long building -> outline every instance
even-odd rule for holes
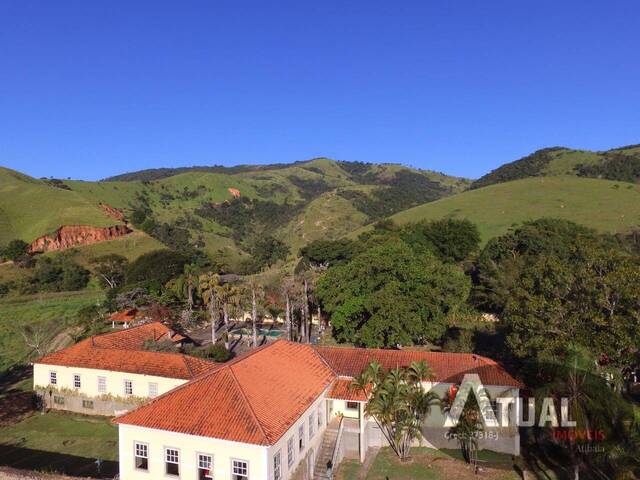
[[[467,373],[477,374],[493,400],[499,397],[517,398],[522,385],[493,360],[470,354],[318,347],[279,340],[215,368],[184,384],[115,419],[119,429],[120,479],[127,480],[157,478],[265,480],[328,478],[327,468],[345,456],[353,456],[364,461],[370,447],[386,444],[375,422],[365,415],[366,393],[351,388],[351,381],[373,360],[388,368],[409,366],[413,360],[426,360],[436,376],[424,385],[442,397],[452,386],[458,385]],[[428,416],[423,431],[427,446],[457,448],[457,443],[446,435],[443,413],[437,409]],[[496,428],[495,435],[480,441],[480,447],[519,455],[519,438],[516,428]]]
[[[179,344],[186,339],[158,321],[89,338],[70,347],[45,356],[34,363],[34,388],[48,408],[72,411],[87,414],[111,416],[121,414],[138,406],[150,398],[159,396],[215,368],[215,363],[183,354],[148,351],[144,349],[145,342],[168,342]]]

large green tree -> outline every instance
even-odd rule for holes
[[[318,282],[317,294],[326,312],[330,314],[335,336],[338,340],[370,347],[384,347],[439,341],[446,329],[446,319],[448,315],[463,305],[468,296],[470,285],[462,271],[453,265],[444,264],[430,253],[417,253],[400,239],[392,237],[364,251],[345,264],[329,268]]]

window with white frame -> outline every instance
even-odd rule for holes
[[[73,374],[73,387],[78,389],[81,388],[81,379],[80,374]]]
[[[359,408],[359,403],[357,402],[351,401],[347,401],[346,404],[346,408],[350,410],[358,410]]]
[[[313,438],[315,431],[314,433],[315,419],[313,411],[308,418],[309,430],[309,438],[310,440]]]
[[[57,372],[55,371],[50,371],[50,384],[53,385],[57,385]]]
[[[144,443],[135,442],[134,445],[135,467],[136,469],[148,471],[148,445]]]
[[[198,454],[198,480],[211,480],[214,478],[213,467],[213,456],[208,454]]]
[[[294,436],[292,436],[292,437],[288,439],[287,446],[287,452],[288,466],[290,467],[293,465],[295,458],[294,440]]]
[[[234,459],[232,462],[232,480],[247,480],[249,477],[249,473],[248,462],[244,460],[238,460]]]
[[[179,463],[179,450],[172,448],[165,448],[165,473],[168,475],[179,476],[180,472]]]
[[[148,387],[148,396],[152,398],[157,396],[158,394],[158,384],[154,382],[149,382]]]
[[[280,450],[274,455],[273,460],[273,476],[274,480],[281,480],[281,452]]]
[[[302,452],[304,448],[304,424],[300,424],[298,433],[299,439],[299,451]]]
[[[107,380],[105,376],[98,376],[98,392],[101,394],[106,394],[107,390]]]
[[[124,394],[127,395],[133,395],[133,391],[132,382],[131,380],[125,379],[124,382]]]
[[[323,414],[322,405],[320,405],[318,406],[317,417],[318,429],[320,429],[323,425]]]

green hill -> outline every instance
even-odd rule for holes
[[[529,177],[567,175],[573,175],[590,178],[598,178],[636,183],[640,182],[640,145],[631,145],[630,146],[617,148],[602,152],[596,152],[585,150],[577,150],[561,147],[553,147],[540,150],[518,160],[503,165],[473,182],[470,188],[480,188],[495,184]]]
[[[477,224],[485,242],[494,236],[502,234],[525,221],[545,217],[553,217],[571,220],[603,232],[622,232],[640,224],[640,185],[604,180],[566,176],[552,176],[554,177],[531,178],[502,183],[468,191],[454,196],[406,210],[389,217],[400,224],[428,219],[438,219],[444,217],[466,218]]]
[[[98,205],[77,192],[53,186],[47,183],[8,169],[0,167],[0,245],[16,238],[29,242],[42,235],[54,231],[62,225],[78,225],[106,226],[114,224],[114,220],[105,214]]]
[[[111,225],[118,222],[107,216],[98,205],[103,203],[122,210],[130,219],[133,212],[142,212],[160,226],[157,234],[147,229],[157,241],[142,240],[136,243],[117,241],[103,248],[82,247],[83,256],[90,257],[92,252],[107,250],[133,257],[162,242],[166,244],[178,236],[202,247],[206,252],[231,264],[244,256],[256,239],[270,234],[289,244],[293,254],[307,242],[317,238],[337,238],[356,228],[399,211],[459,192],[468,187],[468,180],[430,171],[413,169],[397,164],[375,164],[336,161],[323,158],[308,161],[273,165],[248,165],[233,167],[200,167],[169,169],[156,169],[130,173],[99,182],[68,180],[39,180],[5,169],[0,170],[0,227],[4,227],[0,236],[0,245],[14,238],[20,238],[28,242],[63,225],[80,224],[99,226]],[[240,199],[235,199],[229,189],[240,191]],[[260,210],[261,215],[252,214],[252,210]]]

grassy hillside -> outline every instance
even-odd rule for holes
[[[596,229],[603,232],[621,232],[640,224],[640,185],[611,181],[565,176],[531,178],[498,184],[470,191],[398,213],[390,218],[401,224],[428,219],[438,219],[444,217],[467,218],[478,225],[483,241],[506,232],[510,228],[529,220],[545,217],[553,217],[567,219]]]
[[[29,352],[20,333],[26,326],[30,326],[43,332],[47,340],[46,344],[48,349],[53,350],[58,349],[70,340],[66,335],[60,335],[75,321],[78,311],[84,307],[94,305],[104,297],[104,292],[87,290],[78,292],[45,293],[0,299],[0,372],[14,364],[29,361]]]
[[[0,245],[16,238],[29,242],[42,235],[53,231],[62,225],[71,225],[78,224],[98,226],[114,225],[114,220],[106,215],[95,202],[92,202],[77,192],[48,185],[44,182],[5,168],[0,167]]]
[[[513,162],[507,163],[492,171],[472,183],[471,188],[480,188],[495,184],[524,178],[542,176],[571,175],[592,178],[598,178],[636,183],[640,183],[640,147],[636,145],[632,145],[599,152],[556,147],[539,150],[527,156]]]

